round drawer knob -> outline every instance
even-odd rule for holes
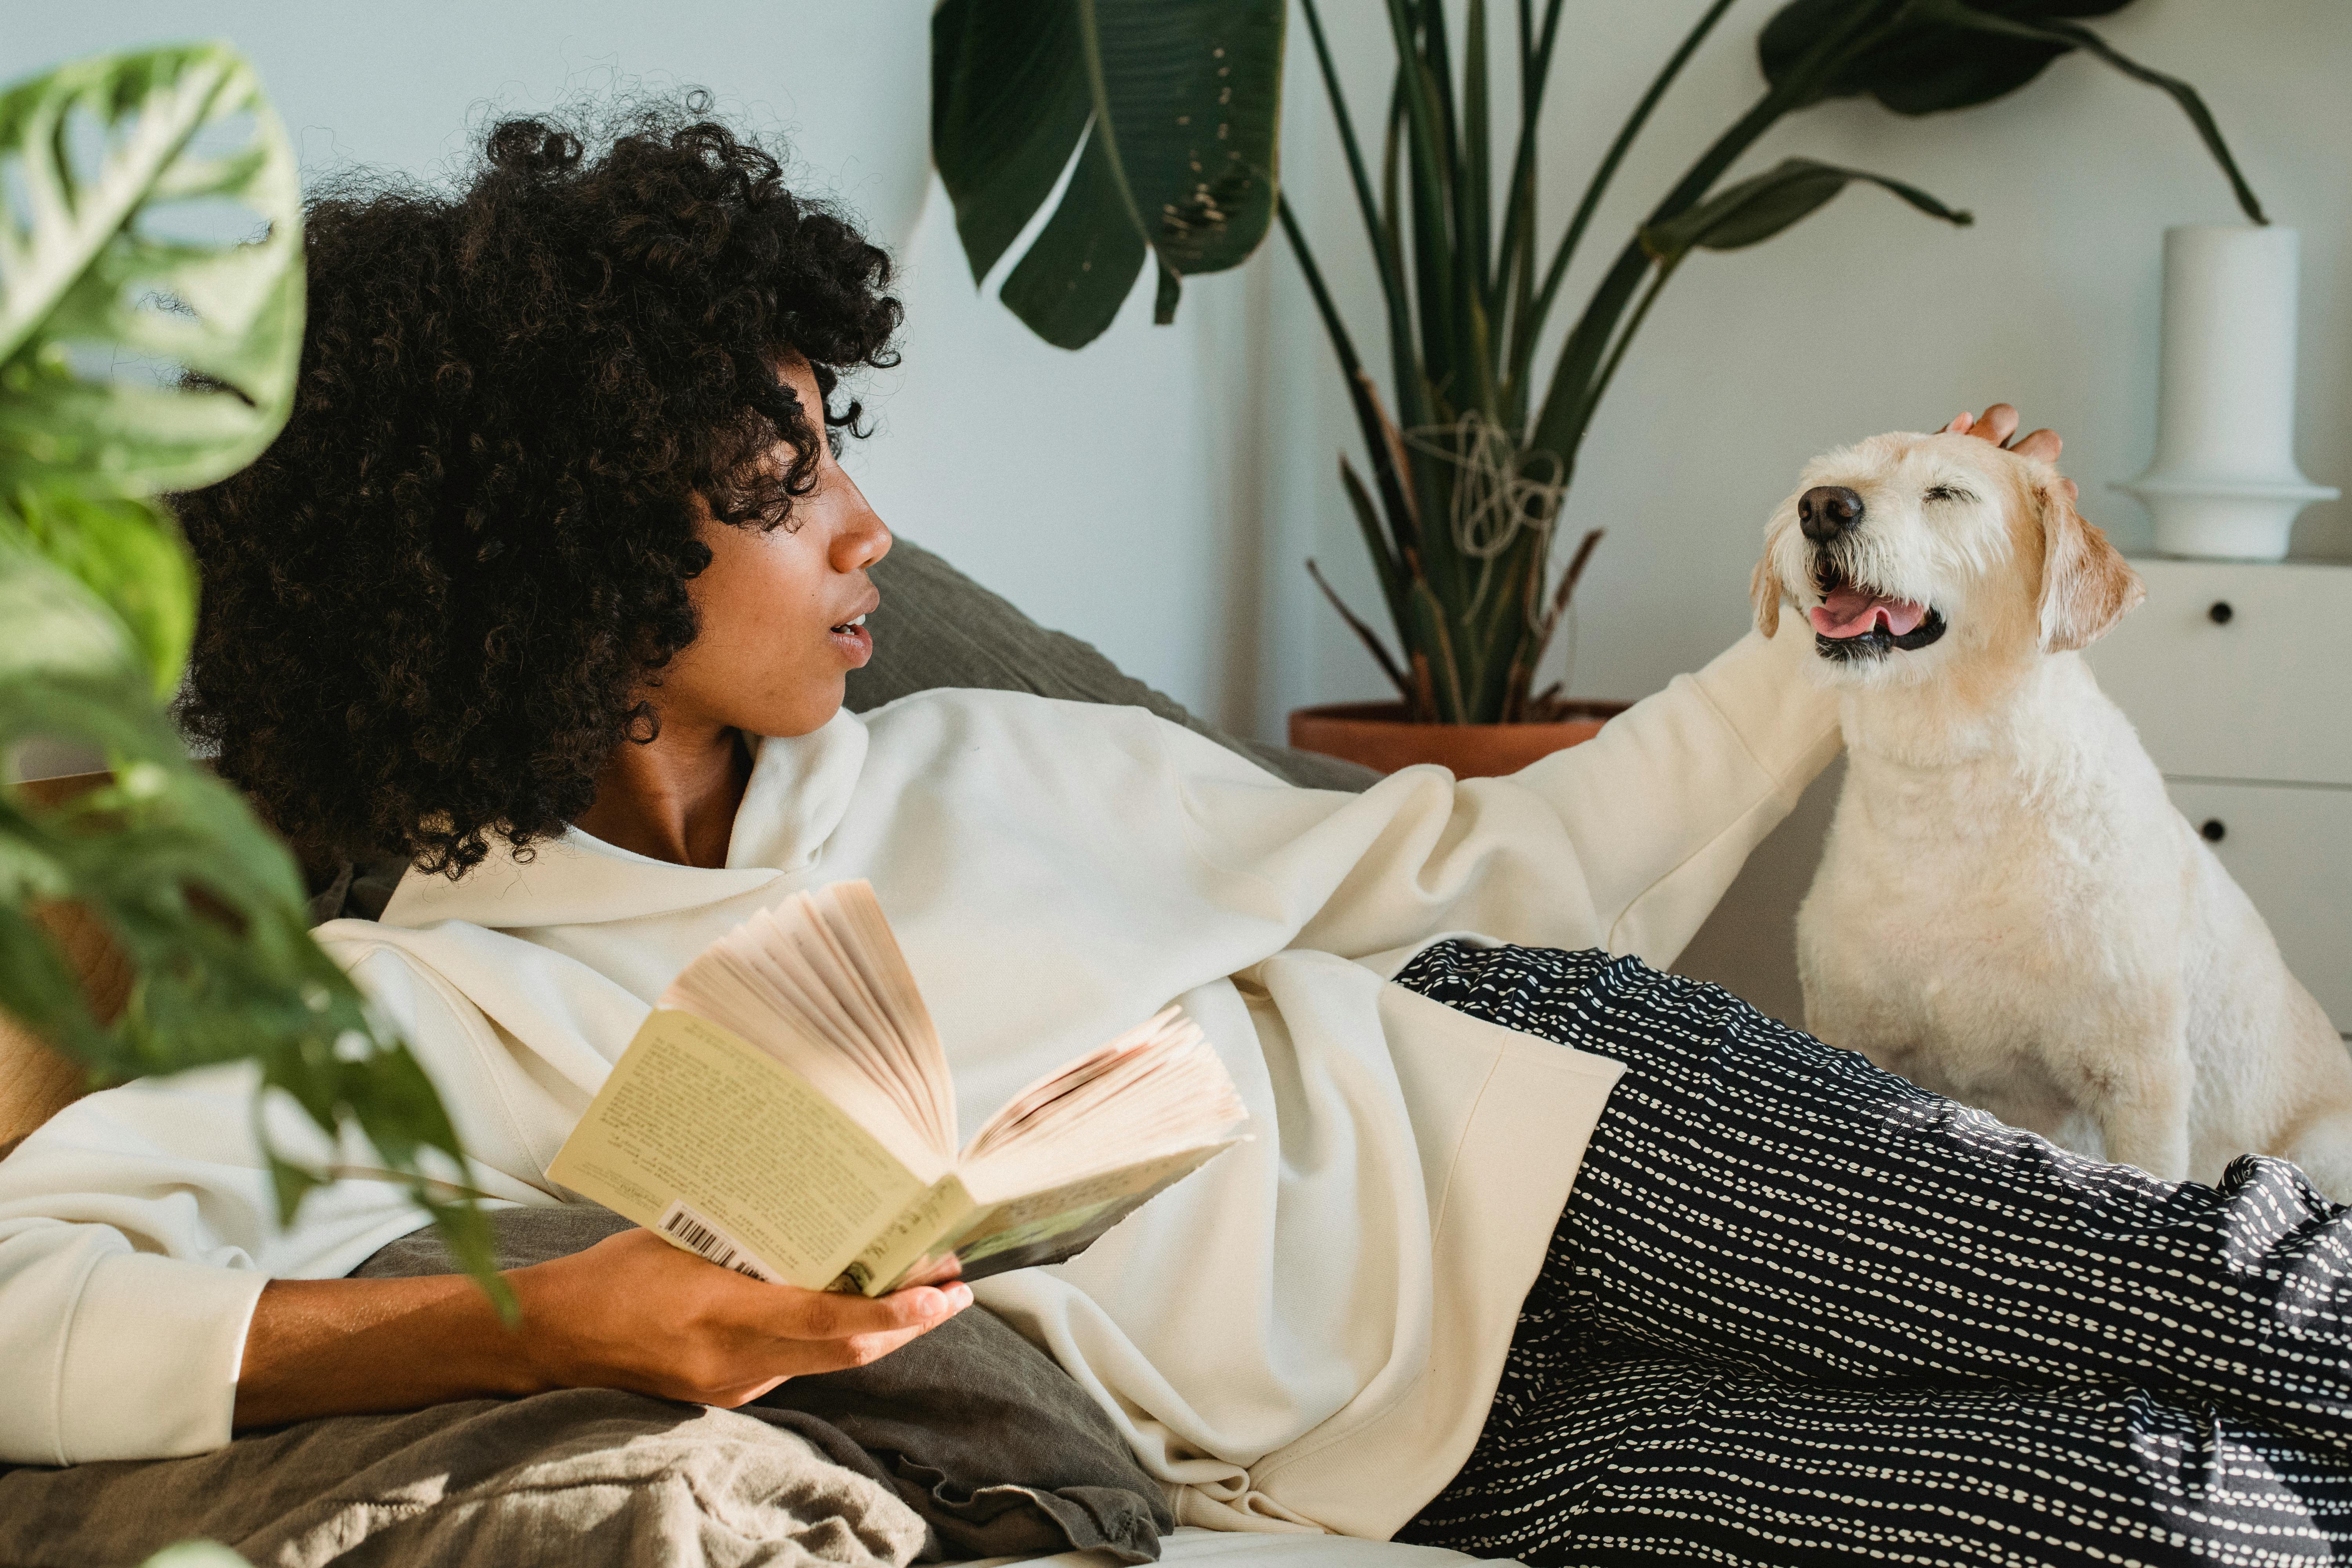
[[[2227,830],[2223,822],[2218,818],[2208,818],[2200,826],[2199,830],[2202,837],[2209,842],[2219,843],[2224,839]]]
[[[2214,602],[2208,610],[2209,617],[2214,624],[2227,626],[2234,617],[2234,607],[2226,600]]]

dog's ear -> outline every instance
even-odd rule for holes
[[[2033,483],[2033,496],[2042,521],[2043,551],[2042,574],[2039,603],[2040,643],[2044,652],[2079,650],[2100,637],[2146,596],[2144,584],[2101,530],[2082,519],[2066,487],[2054,471],[2045,471]]]
[[[1786,595],[1785,584],[1771,564],[1771,552],[1769,549],[1759,560],[1751,575],[1751,595],[1757,629],[1769,638],[1775,635],[1780,618],[1781,603]]]

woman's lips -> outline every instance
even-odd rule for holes
[[[856,622],[828,630],[828,636],[853,668],[864,667],[871,658],[873,644],[870,631],[863,624],[862,615]]]

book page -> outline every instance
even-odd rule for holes
[[[971,1203],[961,1219],[911,1258],[890,1257],[884,1262],[897,1265],[890,1272],[837,1282],[836,1289],[853,1286],[871,1294],[960,1277],[969,1281],[1015,1269],[1060,1262],[1076,1256],[1137,1209],[1239,1140],[1232,1140],[1102,1171],[1045,1191]]]
[[[919,1262],[933,1255],[942,1239],[961,1233],[977,1208],[960,1178],[950,1173],[878,1233],[830,1286],[830,1289],[876,1296],[897,1287]]]
[[[853,880],[795,895],[722,936],[684,969],[661,998],[661,1005],[710,1019],[792,1068],[881,1141],[908,1167],[933,1180],[951,1167],[955,1154],[953,1095],[944,1051],[869,884]]]
[[[1025,1089],[980,1129],[959,1166],[974,1194],[1046,1191],[1094,1173],[1123,1168],[1221,1142],[1247,1114],[1224,1065],[1194,1024],[1172,1005],[1151,1019]]]
[[[1247,1115],[1228,1073],[1198,1028],[1175,1005],[1032,1084],[996,1113],[958,1156],[952,1082],[934,1024],[870,885],[847,880],[783,900],[720,937],[680,972],[551,1170],[555,1177],[718,1264],[766,1279],[875,1294],[963,1262],[991,1273],[1073,1256],[1139,1204],[1215,1153]]]
[[[713,1023],[683,1012],[661,1008],[649,1016],[549,1170],[554,1180],[708,1257],[700,1233],[709,1230],[747,1251],[773,1277],[809,1289],[823,1289],[929,1185],[799,1074]],[[691,1224],[664,1223],[680,1203],[691,1210]]]

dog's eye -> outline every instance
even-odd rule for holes
[[[1971,502],[1976,499],[1966,491],[1951,486],[1939,484],[1926,490],[1924,500],[1929,502],[1946,502],[1950,501]]]

